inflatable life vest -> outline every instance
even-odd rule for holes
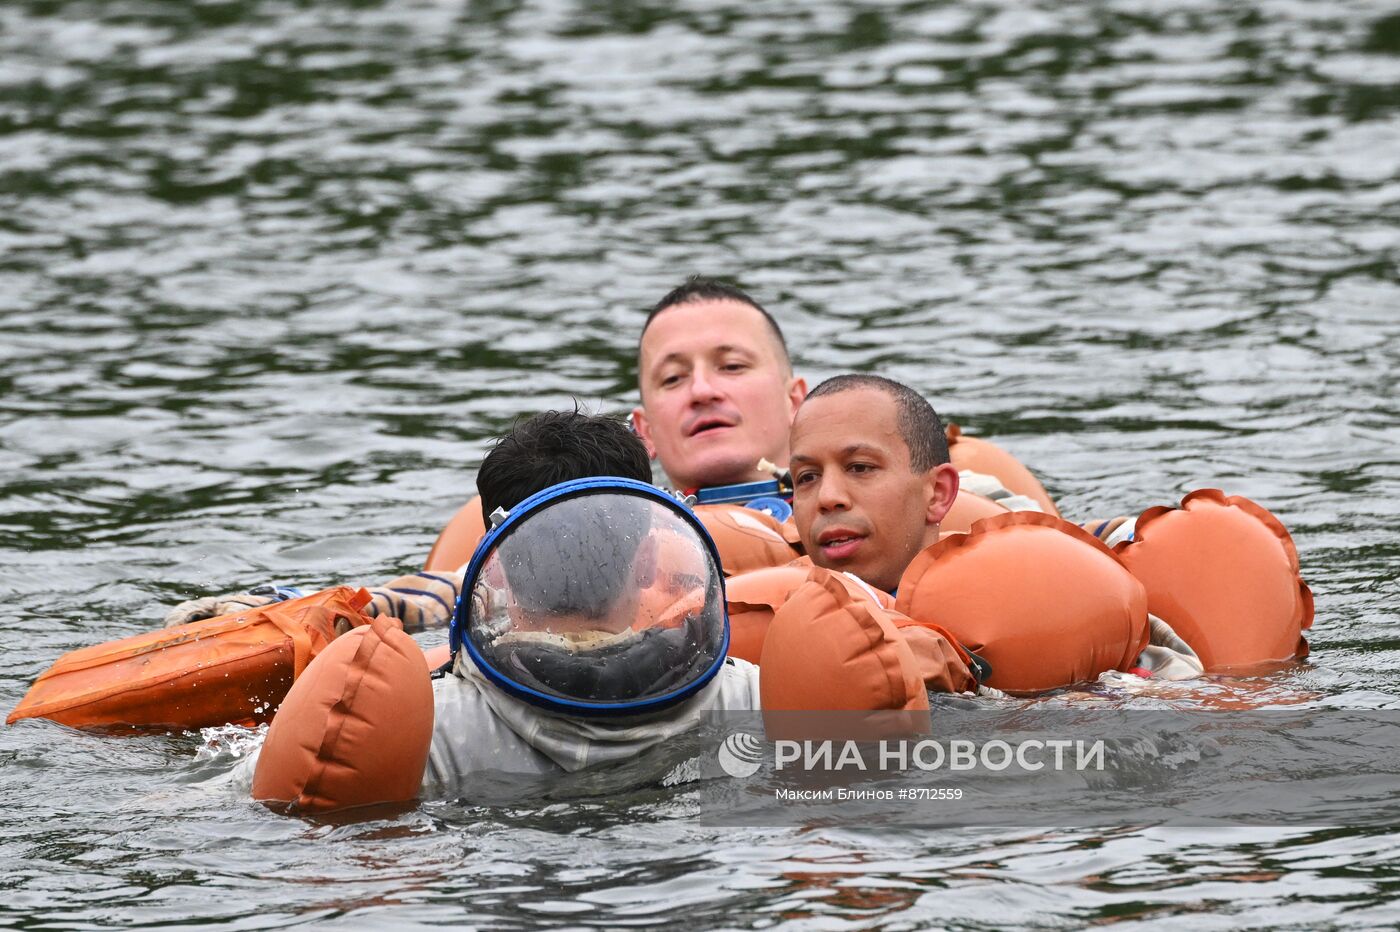
[[[901,578],[895,608],[914,619],[933,622],[946,629],[968,650],[986,659],[992,669],[986,685],[1010,692],[1032,692],[1093,679],[1109,669],[1127,670],[1149,640],[1146,592],[1103,544],[1079,527],[1049,515],[1021,511],[982,520],[967,535],[952,534],[918,553]]]
[[[847,592],[842,604],[866,602],[889,620],[912,653],[914,670],[928,692],[963,692],[975,690],[977,684],[971,671],[971,659],[950,633],[934,625],[908,618],[894,609],[895,597],[867,585],[846,574],[816,569],[805,557],[787,566],[760,570],[733,577],[726,583],[726,589],[731,633],[729,654],[761,665],[770,628],[776,615],[814,573],[827,574]],[[765,671],[765,676],[778,677],[778,671]]]
[[[428,668],[418,645],[393,622],[377,619],[332,643],[293,684],[269,730],[257,762],[252,787],[252,797],[276,808],[299,813],[322,813],[359,806],[410,801],[417,796],[431,743],[434,703]]]
[[[1116,546],[1118,558],[1146,588],[1149,611],[1163,619],[1197,652],[1208,671],[1221,671],[1305,657],[1309,648],[1302,632],[1311,626],[1314,610],[1312,593],[1299,574],[1298,556],[1289,533],[1273,514],[1250,500],[1211,488],[1188,493],[1179,508],[1155,507],[1143,512],[1136,523],[1135,539]]]
[[[66,653],[41,675],[6,721],[11,724],[25,718],[44,718],[77,728],[108,729],[125,726],[141,729],[190,729],[227,724],[254,725],[269,721],[296,678],[343,631],[370,623],[360,611],[371,599],[367,591],[338,587],[300,598],[126,638]]]
[[[950,461],[960,471],[967,470],[997,477],[1005,488],[1017,494],[1027,496],[1040,504],[1045,513],[1055,516],[1060,514],[1053,501],[1035,476],[1012,455],[989,441],[964,435],[957,424],[949,424],[947,428]]]
[[[781,524],[769,514],[734,504],[696,505],[692,510],[707,529],[720,555],[723,572],[730,576],[765,568],[782,566],[802,554],[796,531],[791,519]]]
[[[807,581],[813,569],[809,562],[801,561],[807,565],[789,565],[759,569],[733,576],[726,581],[726,595],[730,624],[730,655],[761,665],[762,652],[769,628],[775,615],[787,602],[794,591]],[[865,597],[881,607],[893,609],[895,600],[886,593],[861,585],[845,574],[831,574],[855,598]]]
[[[989,517],[1010,513],[1010,509],[991,499],[964,489],[960,489],[952,505],[940,523],[940,533],[968,533],[976,522]]]
[[[429,553],[424,565],[424,570],[430,572],[451,572],[463,567],[470,559],[477,545],[486,533],[480,496],[475,496],[457,511],[440,533]]]
[[[928,697],[915,657],[886,612],[868,598],[855,597],[837,573],[812,567],[774,615],[761,652],[760,696],[764,711],[801,710],[860,711],[929,709]]]

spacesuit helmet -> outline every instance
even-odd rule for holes
[[[628,715],[660,710],[691,697],[717,675],[727,653],[729,633],[720,560],[707,531],[689,508],[674,496],[651,485],[618,477],[600,477],[563,482],[527,498],[497,521],[474,553],[451,625],[452,648],[458,665],[467,657],[488,680],[511,695],[551,711],[571,715]]]

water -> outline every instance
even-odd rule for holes
[[[1372,708],[1400,704],[1394,600],[1400,520],[1396,375],[1400,344],[1400,7],[1365,2],[777,3],[106,2],[11,1],[0,8],[0,557],[0,702],[7,710],[60,651],[149,629],[175,600],[264,582],[378,581],[419,566],[438,529],[467,494],[486,442],[518,413],[573,403],[619,412],[634,403],[634,339],[645,307],[691,271],[736,277],[777,313],[809,380],[851,369],[881,371],[916,385],[945,413],[1030,462],[1071,517],[1134,510],[1209,484],[1265,502],[1292,528],[1318,605],[1313,660],[1269,685]],[[1388,827],[893,832],[830,828],[703,829],[675,817],[664,793],[505,810],[437,803],[393,820],[314,826],[200,792],[192,783],[227,768],[240,737],[100,739],[33,722],[0,731],[0,923],[23,927],[374,925],[795,927],[816,929],[1176,924],[1190,927],[1392,925],[1400,836]]]

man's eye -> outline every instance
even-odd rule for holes
[[[793,477],[794,484],[797,486],[808,484],[818,476],[815,472],[807,471],[800,472]]]
[[[874,465],[865,463],[853,463],[847,466],[847,471],[854,473],[864,473],[872,471],[876,468]]]
[[[663,387],[668,387],[679,383],[681,379],[680,374],[671,374],[661,377],[659,384]]]
[[[721,371],[730,372],[736,372],[743,371],[749,368],[748,364],[740,362],[732,362],[721,365]]]

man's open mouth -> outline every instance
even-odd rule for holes
[[[818,536],[818,545],[823,555],[829,559],[839,559],[851,555],[857,549],[865,539],[864,535],[847,529],[835,529],[824,533]]]
[[[695,436],[718,429],[730,427],[734,426],[733,423],[725,419],[717,418],[708,418],[699,421],[690,428],[689,432],[689,436]]]

